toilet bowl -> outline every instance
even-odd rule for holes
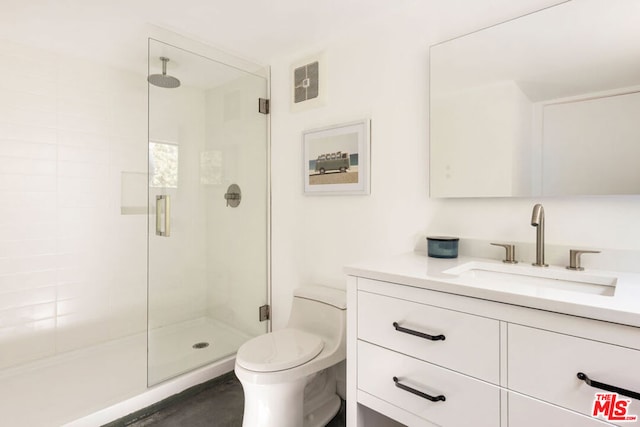
[[[253,338],[241,346],[236,355],[235,373],[243,387],[245,400],[243,427],[323,427],[333,418],[340,408],[339,388],[336,384],[337,370],[344,369],[344,361],[346,354],[346,293],[341,290],[319,286],[308,286],[295,290],[290,317],[286,328]]]

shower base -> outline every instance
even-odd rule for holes
[[[252,337],[244,333],[212,318],[201,317],[197,319],[154,329],[149,332],[149,355],[148,380],[150,385],[156,384],[222,358],[235,354],[240,346]]]
[[[233,355],[247,336],[213,319],[203,318],[151,331],[149,344],[153,351],[147,365],[147,333],[142,333],[0,370],[0,425],[46,427],[67,425],[81,427],[101,425],[177,393],[185,389],[233,370]],[[147,366],[153,375],[148,376],[150,383],[165,381],[160,385],[147,388]],[[193,349],[192,345],[197,342],[208,342],[209,346],[202,349]]]

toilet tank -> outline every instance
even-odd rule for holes
[[[343,290],[321,286],[306,286],[294,290],[294,297],[290,316],[287,327],[297,328],[308,332],[317,334],[331,341],[342,341],[346,332],[346,292]]]

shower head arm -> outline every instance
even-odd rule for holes
[[[169,58],[164,57],[160,57],[160,59],[162,62],[162,75],[165,76],[167,75],[167,70],[166,72],[167,67],[167,63],[169,60]]]

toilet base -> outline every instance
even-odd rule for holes
[[[306,382],[304,378],[294,382],[265,385],[258,385],[254,384],[248,385],[242,384],[244,391],[245,400],[242,427],[298,427],[303,426],[303,395]]]
[[[339,412],[341,400],[336,392],[335,370],[331,368],[319,372],[312,376],[289,382],[263,385],[244,381],[243,369],[239,369],[236,365],[236,373],[244,389],[245,402],[243,420],[243,427],[323,427]]]
[[[303,425],[303,427],[325,427],[335,416],[339,411],[341,404],[341,400],[338,395],[334,395],[321,406],[311,413],[305,415]]]

